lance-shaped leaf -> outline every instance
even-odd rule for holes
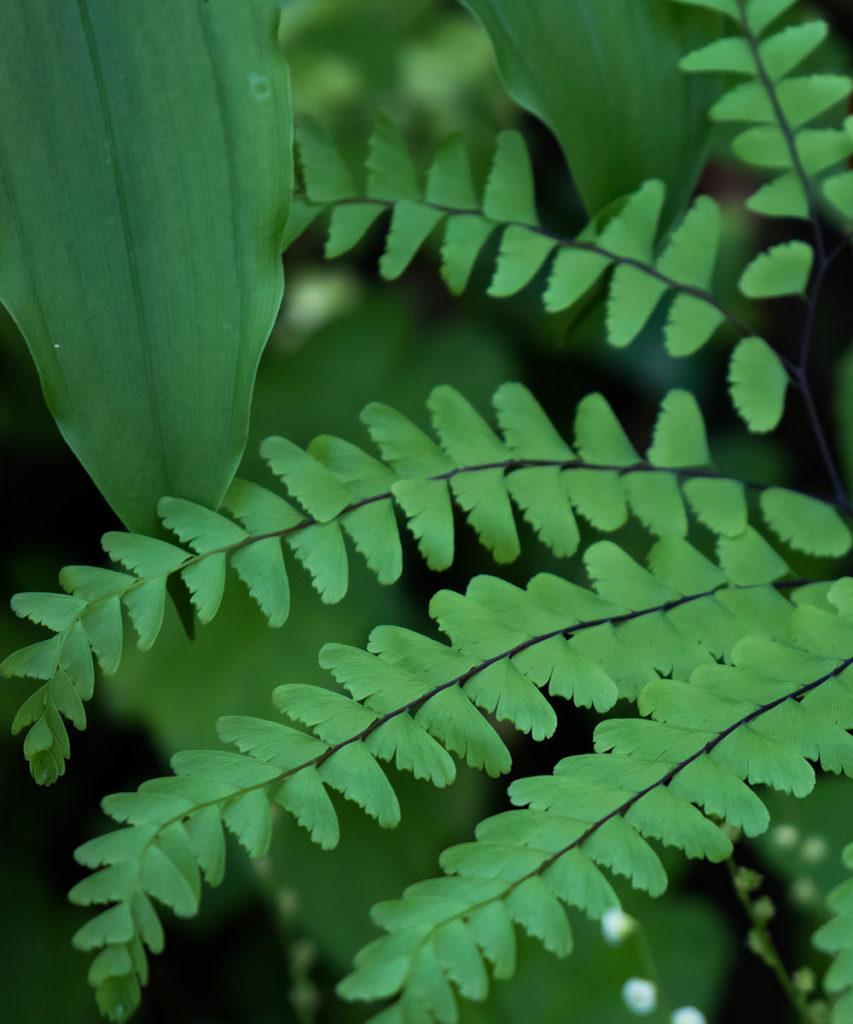
[[[114,3],[110,0],[85,0],[57,5],[47,0],[9,0],[0,37],[0,252],[0,296],[19,326],[35,359],[46,400],[65,438],[126,525],[140,531],[156,531],[155,501],[164,494],[180,495],[212,507],[218,506],[243,452],[256,367],[282,298],[281,241],[291,191],[290,108],[287,66],[277,40],[279,4],[273,0]]]
[[[669,187],[667,221],[686,204],[705,157],[707,134],[705,112],[717,93],[715,82],[679,74],[678,63],[684,53],[719,36],[722,18],[714,13],[663,3],[638,3],[634,0],[539,0],[535,3],[520,3],[513,0],[461,0],[484,24],[491,38],[507,89],[516,101],[542,119],[558,139],[588,210],[597,211],[614,199],[632,191],[649,178],[662,178]]]

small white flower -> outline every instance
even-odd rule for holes
[[[828,854],[829,847],[825,838],[818,835],[812,835],[803,840],[800,850],[801,858],[808,863],[812,864],[816,864],[825,860]]]
[[[820,897],[819,891],[815,882],[811,877],[801,876],[796,879],[792,882],[789,890],[790,898],[797,906],[804,907],[812,907],[819,901]]]
[[[622,998],[627,1008],[638,1016],[646,1016],[654,1013],[657,1008],[657,987],[651,980],[635,977],[625,982],[622,989]]]
[[[707,1024],[707,1019],[704,1013],[694,1006],[684,1006],[674,1010],[671,1016],[671,1024]]]
[[[784,849],[791,849],[799,842],[800,836],[799,830],[794,826],[790,824],[781,824],[772,829],[771,834],[771,841],[778,847]]]
[[[601,929],[603,938],[608,945],[615,947],[620,946],[635,930],[636,922],[619,907],[612,907],[605,911],[601,919]]]

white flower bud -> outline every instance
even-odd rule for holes
[[[770,837],[774,845],[782,849],[791,849],[800,841],[800,832],[796,827],[790,824],[780,824],[771,830]]]
[[[601,929],[603,938],[608,945],[618,947],[634,932],[636,925],[635,920],[624,912],[620,907],[612,907],[605,911],[601,919]]]
[[[824,861],[827,857],[829,849],[828,843],[824,837],[817,835],[812,835],[803,840],[800,850],[800,856],[806,862],[812,864],[816,864]]]
[[[790,898],[797,906],[804,907],[813,907],[820,901],[820,893],[813,878],[805,876],[801,876],[794,880],[791,884],[789,891]]]
[[[654,1013],[657,1008],[657,987],[651,980],[635,977],[625,982],[622,989],[622,995],[623,1001],[628,1009],[638,1016],[646,1016]]]
[[[707,1024],[707,1019],[704,1013],[694,1006],[684,1006],[674,1010],[671,1016],[671,1024]]]

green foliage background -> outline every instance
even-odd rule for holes
[[[713,345],[689,362],[672,361],[653,340],[655,325],[629,350],[617,354],[601,345],[601,312],[544,317],[530,291],[502,304],[482,298],[481,286],[459,303],[445,293],[427,256],[393,287],[375,283],[376,242],[362,246],[363,263],[325,264],[319,234],[309,232],[288,255],[288,301],[262,362],[243,477],[266,479],[255,454],[260,438],[279,432],[303,443],[319,432],[351,436],[361,406],[377,398],[416,418],[431,386],[450,382],[481,410],[504,379],[524,380],[563,427],[577,399],[590,390],[605,390],[634,438],[645,439],[651,426],[646,414],[673,385],[690,386],[717,427],[712,442],[724,465],[751,478],[819,484],[819,467],[800,461],[797,417],[771,439],[744,439],[723,392],[726,347]],[[356,564],[350,597],[340,606],[323,607],[300,574],[294,573],[294,612],[282,631],[269,631],[245,596],[231,589],[217,626],[190,643],[174,616],[163,639],[144,657],[130,651],[117,677],[103,683],[95,727],[77,742],[75,771],[56,789],[32,791],[15,739],[0,737],[0,791],[8,829],[0,850],[0,989],[7,1019],[17,1022],[95,1020],[82,960],[68,951],[68,938],[85,916],[63,901],[77,874],[67,852],[101,828],[97,804],[107,772],[114,791],[161,772],[175,750],[211,744],[214,719],[223,712],[267,715],[272,686],[287,682],[328,682],[316,665],[316,651],[324,641],[363,644],[370,627],[383,620],[423,628],[426,599],[441,586],[462,587],[471,574],[494,567],[469,537],[452,569],[436,578],[411,557],[405,583],[387,591]],[[210,898],[202,920],[174,926],[138,1019],[200,1024],[299,1022],[287,993],[305,975],[320,998],[318,1021],[359,1021],[364,1011],[335,1001],[332,986],[371,932],[368,907],[432,871],[439,849],[468,838],[471,822],[500,807],[501,788],[464,771],[449,793],[400,778],[403,826],[391,834],[344,808],[343,842],[334,853],[320,855],[289,821],[276,832],[272,873],[236,869]],[[425,150],[449,131],[463,130],[479,167],[487,164],[493,132],[520,123],[533,150],[546,217],[568,231],[583,224],[582,207],[566,176],[558,146],[537,121],[519,114],[500,85],[489,43],[479,27],[456,6],[436,0],[293,0],[284,41],[291,60],[296,111],[320,117],[357,162],[374,108],[388,111]],[[0,439],[8,518],[0,575],[4,597],[20,589],[52,589],[57,564],[100,562],[96,538],[116,525],[84,472],[70,459],[39,397],[36,375],[10,321],[0,329]],[[672,1005],[695,1003],[726,1024],[754,1021],[757,1006],[773,1021],[788,1018],[768,975],[750,973],[735,938],[745,930],[732,897],[708,869],[688,870],[674,862],[671,894],[653,903],[625,893],[626,907],[644,918]],[[514,984],[496,987],[487,1005],[464,1008],[464,1024],[580,1021],[619,1024],[628,1018],[617,992],[624,977],[645,971],[633,946],[612,951],[589,926],[566,963],[526,944]],[[826,856],[817,863],[780,854],[771,835],[757,849],[782,908],[781,941],[794,962],[816,961],[807,939],[820,918],[818,896],[842,878],[838,855],[850,836],[845,817],[834,813],[834,779],[802,806],[779,798],[778,818],[826,841]],[[729,212],[724,225],[723,278],[731,305],[738,307],[734,283],[744,252],[772,243],[774,228]],[[576,713],[559,743],[513,749],[519,772],[546,770],[559,752],[587,749],[589,723]],[[704,186],[721,199],[745,192],[745,178],[720,155],[708,172]],[[503,575],[519,583],[551,562],[541,548],[527,543],[523,557]],[[1,649],[12,650],[37,635],[5,611],[0,614]],[[832,279],[826,304],[827,325],[837,324],[848,298],[846,281]],[[0,713],[8,721],[26,692],[25,685],[3,682]],[[841,7],[837,40],[843,50],[853,39],[853,26]],[[618,539],[639,556],[641,532],[629,526]]]

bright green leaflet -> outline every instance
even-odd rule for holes
[[[36,363],[47,402],[65,438],[114,509],[131,529],[157,530],[156,501],[164,494],[176,494],[217,507],[235,471],[244,447],[256,367],[282,296],[281,241],[291,193],[291,112],[287,65],[276,39],[280,6],[275,0],[114,3],[109,0],[79,0],[58,5],[47,0],[14,0],[6,6],[0,50],[0,89],[4,97],[0,123],[0,297],[20,327]]]

